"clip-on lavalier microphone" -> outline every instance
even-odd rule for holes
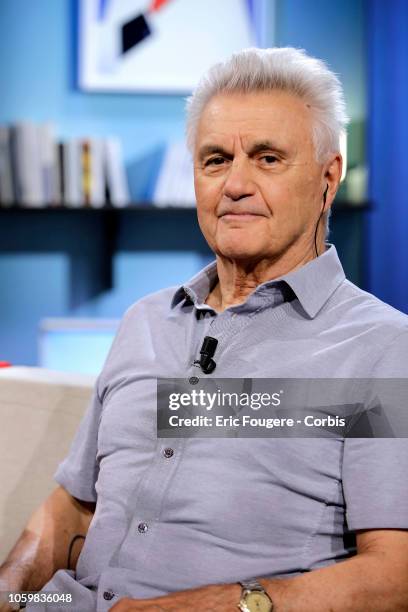
[[[206,336],[203,341],[203,343],[200,352],[200,359],[194,361],[194,365],[199,365],[204,373],[209,374],[215,369],[216,365],[215,361],[211,358],[214,356],[215,352],[218,342],[218,340],[210,336]]]

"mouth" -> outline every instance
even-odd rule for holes
[[[264,215],[262,215],[251,213],[228,213],[221,216],[221,219],[227,221],[233,220],[238,221],[236,220],[243,221],[251,221],[255,219],[259,218]]]

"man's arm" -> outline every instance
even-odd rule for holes
[[[388,529],[363,531],[357,534],[357,542],[358,554],[352,559],[287,580],[268,581],[267,590],[277,602],[276,612],[307,612],[311,609],[315,612],[363,612],[369,610],[373,612],[408,612],[408,531]]]
[[[59,569],[66,569],[70,544],[76,535],[86,536],[95,508],[95,504],[78,500],[73,497],[62,487],[58,487],[45,501],[32,516],[19,539],[0,568],[0,591],[39,590],[53,575]],[[75,568],[83,540],[75,542],[72,548],[71,563],[71,568]]]
[[[373,530],[357,533],[358,554],[352,558],[322,569],[315,570],[290,579],[259,580],[274,602],[274,612],[369,612],[408,612],[408,531],[390,530]],[[184,610],[193,609],[197,612],[232,612],[237,609],[241,588],[236,584],[229,585],[216,585],[175,593],[162,597],[149,600],[138,600],[122,599],[112,608],[112,612],[154,612],[177,612]]]

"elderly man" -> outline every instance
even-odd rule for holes
[[[408,496],[406,481],[408,450],[404,440],[323,438],[319,439],[159,439],[156,430],[156,378],[165,377],[215,376],[209,371],[203,375],[196,362],[205,336],[218,340],[214,355],[217,377],[268,378],[407,377],[408,318],[346,280],[334,246],[325,246],[327,219],[343,170],[338,138],[347,121],[339,81],[322,62],[292,48],[262,50],[248,49],[209,70],[188,102],[188,139],[193,151],[198,221],[217,259],[188,282],[145,297],[127,311],[97,384],[93,399],[67,457],[55,474],[59,487],[34,516],[0,572],[4,588],[54,591],[72,594],[75,604],[60,604],[61,610],[169,611],[226,612],[238,609],[263,612],[408,611]],[[77,536],[87,536],[77,563],[81,542]]]

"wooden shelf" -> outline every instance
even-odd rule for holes
[[[10,206],[6,207],[0,205],[0,214],[7,213],[14,211],[33,211],[41,213],[46,212],[61,212],[68,211],[76,213],[97,213],[111,211],[121,213],[130,211],[134,213],[139,213],[150,212],[153,214],[161,214],[170,211],[177,213],[195,213],[196,209],[195,206],[183,207],[170,206],[164,207],[158,207],[149,202],[141,202],[139,203],[134,203],[126,207],[120,208],[111,206],[107,204],[100,208],[86,207],[75,207],[63,205],[63,206],[48,205],[43,207],[37,207],[25,206],[16,203]],[[371,209],[371,203],[367,202],[363,202],[359,204],[355,204],[342,200],[336,200],[333,206],[333,211],[362,211]]]
[[[195,208],[175,207],[158,208],[146,202],[125,208],[102,207],[98,209],[49,206],[42,208],[29,208],[18,205],[0,209],[0,253],[16,253],[63,252],[68,255],[70,262],[70,285],[71,305],[75,306],[113,287],[112,259],[116,252],[155,251],[192,251],[207,255],[211,253],[199,227]],[[357,206],[340,201],[335,203],[332,216],[333,224],[345,216],[363,212],[370,209],[369,203]]]

